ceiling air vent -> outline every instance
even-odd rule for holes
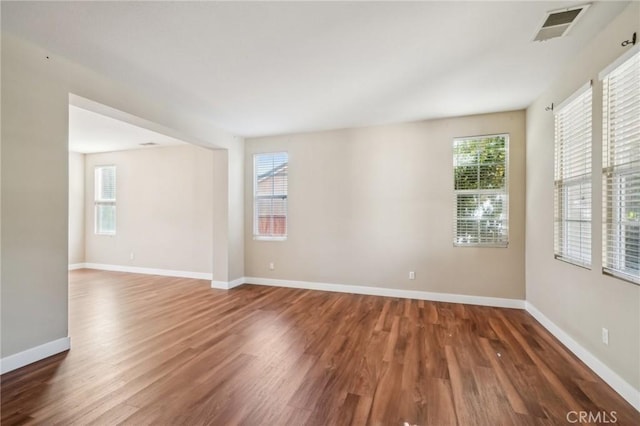
[[[138,145],[145,146],[154,146],[158,145],[158,143],[152,142],[144,142],[146,143],[141,143]]]
[[[545,41],[554,38],[565,36],[578,19],[590,5],[585,5],[562,9],[548,12],[540,29],[536,34],[533,40],[536,41]]]

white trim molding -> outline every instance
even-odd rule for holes
[[[408,290],[366,286],[315,282],[286,280],[252,277],[245,277],[243,281],[248,284],[294,288],[346,293],[393,297],[444,302],[508,308],[525,309],[525,301],[520,299],[511,299],[446,293],[428,292],[417,290]]]
[[[228,290],[241,285],[245,283],[245,279],[246,278],[242,277],[228,282],[224,281],[218,281],[212,280],[211,283],[211,288],[217,289]]]
[[[433,292],[354,285],[253,277],[243,277],[230,281],[217,281],[211,279],[211,274],[176,271],[88,263],[69,266],[81,265],[85,268],[182,277],[211,280],[211,288],[225,290],[229,290],[241,285],[248,284],[314,290],[411,299],[517,309],[524,309],[565,346],[637,410],[640,411],[640,390],[635,388],[548,318],[533,305],[525,300]],[[68,337],[2,359],[2,373],[6,372],[62,351],[69,349]],[[66,346],[60,344],[66,340]]]
[[[567,348],[609,385],[638,411],[640,411],[640,390],[636,389],[600,360],[575,340],[534,306],[530,302],[526,302],[526,310],[545,328],[553,335]]]
[[[630,48],[610,64],[606,68],[600,72],[598,76],[599,80],[604,80],[610,73],[627,60],[633,56],[640,51],[640,44],[636,44]]]
[[[82,268],[110,271],[124,272],[142,274],[156,275],[172,277],[188,278],[208,280],[212,280],[212,274],[210,273],[197,272],[174,270],[159,269],[151,268],[117,265],[90,263],[85,263],[83,264],[74,264],[77,265],[82,265]]]
[[[85,264],[83,263],[77,263],[73,264],[69,264],[68,266],[68,270],[73,271],[71,270],[76,270],[85,268]]]
[[[30,364],[65,351],[70,350],[70,337],[64,337],[26,350],[3,358],[0,361],[0,374],[4,374]]]

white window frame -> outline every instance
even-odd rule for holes
[[[554,126],[555,130],[554,143],[554,246],[554,255],[555,259],[574,265],[590,269],[592,264],[592,231],[593,223],[592,208],[593,192],[592,173],[592,145],[593,95],[591,81],[580,88],[554,109]],[[569,196],[571,190],[575,190],[582,196],[588,197],[586,201],[587,209],[580,208],[580,214],[586,213],[588,219],[573,219],[569,217],[570,203],[574,201]],[[571,123],[564,122],[572,117],[569,114],[577,112],[580,119],[584,118],[584,127],[577,128]],[[581,230],[576,235],[570,231],[570,224],[588,228],[588,233],[583,234]],[[585,167],[582,173],[564,171],[574,167],[582,161]],[[575,140],[576,134],[587,132],[585,139]],[[581,109],[587,101],[587,110]],[[563,136],[567,133],[571,133],[569,139]]]
[[[618,110],[612,112],[618,121],[617,126],[612,124],[610,115],[613,105],[609,97],[610,77],[615,76],[616,71],[631,60],[640,62],[640,45],[636,45],[602,71],[599,75],[603,85],[603,106],[602,183],[603,210],[602,233],[602,273],[636,284],[640,286],[640,269],[636,269],[627,267],[627,238],[629,225],[636,229],[635,233],[640,232],[640,224],[637,217],[632,221],[624,216],[624,211],[627,206],[627,193],[626,179],[640,180],[640,160],[636,159],[624,163],[616,162],[615,155],[610,155],[620,149],[620,143],[624,147],[633,146],[634,141],[629,141],[624,138],[612,138],[612,133],[615,128],[625,127],[630,125],[640,127],[640,119],[634,114],[622,113]],[[636,95],[627,90],[623,92],[633,96],[625,100],[625,108],[637,108],[640,103],[640,89]],[[640,191],[639,183],[635,183],[633,189]],[[626,84],[634,84],[632,79]],[[634,193],[634,198],[640,196]],[[640,242],[635,242],[637,247]]]
[[[115,188],[117,183],[117,170],[115,165],[100,165],[94,167],[94,234],[99,235],[112,236],[116,235],[117,225],[117,212],[116,205],[117,193]],[[112,199],[105,199],[101,198],[102,190],[101,191],[102,183],[102,169],[113,168],[114,180],[114,189],[115,197]],[[114,226],[112,231],[106,231],[101,228],[99,222],[99,211],[102,206],[114,206]]]
[[[456,247],[476,247],[499,248],[507,248],[509,243],[509,155],[510,135],[506,133],[481,135],[474,136],[456,137],[453,141],[453,166],[454,194],[455,198],[454,207],[454,226],[453,245]],[[500,137],[505,138],[505,158],[504,167],[505,171],[504,180],[504,185],[502,188],[480,189],[455,189],[455,180],[456,158],[455,148],[457,142],[489,138]],[[502,241],[496,242],[469,242],[461,241],[458,235],[458,221],[461,219],[465,220],[469,218],[459,218],[458,195],[504,195],[503,213],[504,217],[501,221],[504,228],[504,237]]]
[[[260,241],[286,241],[288,236],[289,221],[288,208],[288,170],[287,173],[287,189],[285,194],[275,194],[258,196],[258,181],[260,177],[258,174],[257,165],[257,159],[261,156],[270,156],[274,157],[283,155],[286,156],[286,163],[288,169],[289,156],[287,151],[280,151],[276,152],[271,152],[257,153],[253,155],[253,239]],[[284,213],[285,221],[285,235],[267,234],[261,234],[259,227],[259,217],[258,200],[260,199],[271,199],[286,200]]]

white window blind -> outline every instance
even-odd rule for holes
[[[287,235],[288,174],[288,154],[285,152],[254,154],[254,239],[285,239]]]
[[[490,135],[484,136],[454,139],[453,149],[454,177],[454,186],[456,201],[454,227],[454,246],[473,246],[506,247],[508,242],[508,135]]]
[[[116,231],[116,166],[97,166],[94,170],[94,204],[95,226],[95,233],[101,235],[115,235]]]
[[[592,85],[588,83],[558,107],[555,116],[555,167],[554,190],[554,252],[557,259],[585,267],[591,267],[591,239],[592,163]]]
[[[635,283],[640,284],[640,51],[634,54],[603,77],[603,83],[603,268],[604,272]]]

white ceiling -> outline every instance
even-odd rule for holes
[[[553,80],[579,49],[624,8],[627,2],[594,2],[566,37],[539,43],[531,42],[547,11],[584,3],[571,1],[539,2],[207,2],[2,2],[2,31],[8,31],[161,100],[207,118],[215,125],[243,137],[349,127],[526,108]]]
[[[153,142],[160,146],[180,145],[186,143],[177,139],[140,127],[71,105],[69,105],[69,151],[84,153],[95,153],[149,148],[139,144]]]

